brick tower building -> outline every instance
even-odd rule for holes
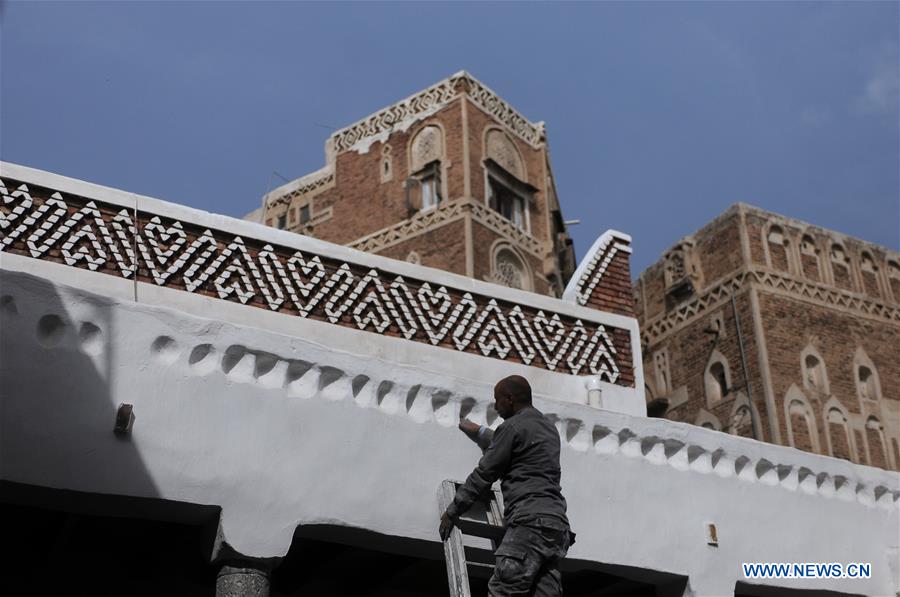
[[[574,251],[564,223],[554,185],[543,123],[532,123],[469,74],[461,72],[332,134],[325,144],[326,166],[267,193],[260,208],[246,218],[370,252],[551,296],[560,296],[575,268]]]
[[[641,326],[647,398],[664,397],[669,400],[668,418],[759,439],[883,468],[900,469],[900,357],[900,254],[866,242],[739,203],[695,233],[681,240],[640,276],[635,287],[636,308]]]

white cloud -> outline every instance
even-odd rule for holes
[[[854,100],[852,108],[856,114],[896,114],[900,108],[900,76],[898,72],[900,65],[897,60],[897,45],[892,43],[883,46],[879,56],[875,61],[870,71],[871,74],[862,91]]]

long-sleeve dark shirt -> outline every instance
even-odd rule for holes
[[[527,407],[504,421],[497,429],[492,438],[485,434],[478,443],[483,447],[490,442],[476,468],[459,488],[447,512],[451,518],[455,518],[467,511],[472,505],[497,479],[501,479],[501,489],[505,506],[504,516],[506,524],[521,524],[539,517],[552,517],[568,525],[565,500],[561,493],[560,480],[560,438],[554,425],[535,408]]]

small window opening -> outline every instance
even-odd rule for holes
[[[286,224],[287,214],[285,213],[278,216],[277,217],[277,228],[282,229],[286,228]]]
[[[433,209],[439,206],[442,200],[440,189],[440,163],[436,161],[425,167],[419,176],[419,180],[421,193],[421,211]]]
[[[819,359],[812,355],[807,355],[805,359],[806,375],[808,386],[820,390],[825,390],[825,376],[824,367]]]
[[[309,222],[311,218],[311,212],[309,204],[300,207],[299,213],[300,211],[300,224],[303,225]]]
[[[723,364],[716,362],[710,368],[710,374],[714,382],[714,387],[717,391],[718,396],[714,399],[720,399],[728,394],[728,388],[725,370]]]
[[[862,398],[872,400],[877,399],[875,383],[875,379],[872,371],[868,367],[860,366],[858,371],[859,381],[859,388]]]
[[[517,227],[524,230],[526,227],[526,204],[525,199],[495,179],[490,177],[490,195],[489,204],[491,208],[498,212]]]

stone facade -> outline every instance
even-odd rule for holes
[[[575,268],[574,252],[555,193],[543,123],[531,123],[469,74],[461,72],[335,133],[326,142],[326,167],[273,190],[264,197],[262,207],[246,217],[266,224],[371,252],[551,296],[560,296]]]
[[[635,286],[635,304],[642,332],[647,399],[666,397],[669,402],[668,418],[793,447],[886,469],[900,469],[900,361],[896,357],[900,334],[900,254],[866,242],[739,203],[695,233],[681,240],[640,276]]]

